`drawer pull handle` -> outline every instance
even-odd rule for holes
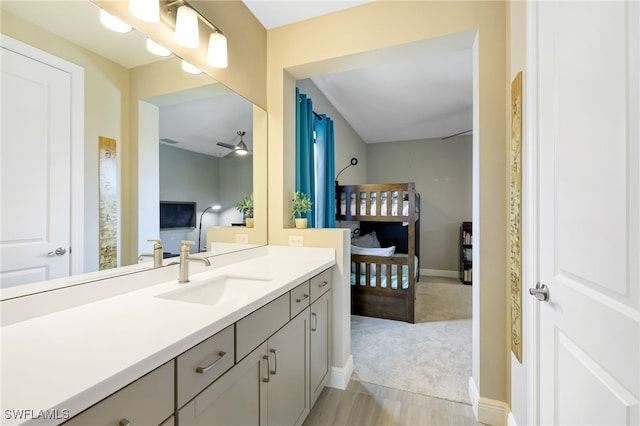
[[[323,282],[317,285],[319,286],[317,287],[322,288],[329,284],[330,283],[326,280],[325,281],[321,281]]]
[[[299,303],[308,298],[309,298],[309,295],[304,293],[302,297],[296,299],[296,302]]]
[[[226,354],[227,353],[223,351],[219,351],[221,352],[218,352],[218,358],[217,358],[212,362],[206,366],[205,367],[201,367],[201,366],[196,367],[196,372],[199,373],[204,374],[206,373],[218,363]]]
[[[122,419],[119,423],[120,426],[131,426],[131,422],[125,418],[126,419]]]
[[[267,355],[263,355],[263,357],[262,358],[267,361],[267,377],[262,379],[263,382],[268,383],[270,380],[270,368],[271,370],[270,363],[270,357]]]
[[[275,375],[277,374],[277,354],[276,349],[270,349],[270,352],[274,354],[274,368],[271,372],[270,370],[270,374]]]
[[[311,329],[311,331],[317,331],[317,314],[315,313],[311,313],[312,318],[314,319],[313,324],[314,324]]]

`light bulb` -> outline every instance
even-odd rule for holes
[[[129,9],[132,14],[138,18],[146,22],[155,23],[160,22],[159,4],[159,0],[129,0]]]
[[[172,52],[168,49],[152,40],[148,37],[146,40],[146,46],[147,50],[156,55],[165,57],[171,55]]]
[[[133,28],[118,18],[114,16],[102,9],[100,9],[100,22],[107,28],[113,31],[121,33],[129,33]]]
[[[227,39],[222,33],[217,32],[210,34],[207,59],[208,63],[217,68],[227,68],[228,64]]]
[[[186,72],[190,74],[197,75],[202,73],[202,71],[198,68],[188,62],[184,60],[182,60],[182,69]]]
[[[197,48],[199,44],[198,15],[194,10],[186,6],[178,7],[174,39],[181,45],[188,48]]]

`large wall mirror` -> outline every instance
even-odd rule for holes
[[[71,275],[95,273],[100,269],[100,239],[104,224],[101,206],[99,159],[99,136],[111,138],[117,142],[116,158],[118,195],[115,210],[118,222],[115,228],[118,266],[112,273],[137,271],[138,254],[151,252],[152,245],[147,239],[163,239],[167,253],[176,253],[180,240],[187,239],[198,242],[205,248],[208,227],[220,227],[220,241],[228,243],[220,253],[266,244],[266,218],[256,222],[256,229],[246,230],[250,245],[234,244],[234,230],[243,224],[243,217],[234,207],[242,197],[264,189],[266,195],[266,113],[206,74],[194,75],[183,71],[181,59],[173,55],[162,58],[145,50],[146,37],[135,29],[125,34],[111,32],[98,23],[99,8],[88,0],[66,1],[9,1],[0,2],[3,34],[84,68],[84,86],[83,175],[81,215],[82,262],[71,267]],[[177,227],[160,230],[160,201],[195,203],[195,222],[186,227]],[[241,143],[248,147],[248,156],[237,156],[230,147]],[[77,218],[69,217],[71,224]]]

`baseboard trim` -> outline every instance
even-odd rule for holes
[[[348,359],[343,367],[332,366],[329,378],[327,382],[326,386],[339,389],[344,390],[346,389],[350,379],[353,372],[353,359],[351,355],[349,355]]]
[[[449,277],[450,278],[459,278],[460,276],[460,272],[458,271],[445,270],[429,269],[420,269],[420,275],[427,276]]]
[[[505,402],[482,397],[481,398],[473,377],[469,377],[469,396],[471,400],[474,413],[478,422],[486,425],[499,426],[507,426],[510,412],[509,406]]]

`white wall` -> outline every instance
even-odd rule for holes
[[[416,189],[421,195],[420,248],[420,270],[430,269],[432,274],[444,271],[456,276],[459,268],[459,229],[462,221],[471,221],[472,211],[472,136],[460,136],[446,140],[436,139],[369,144],[367,148],[367,178],[369,183],[416,182]]]

